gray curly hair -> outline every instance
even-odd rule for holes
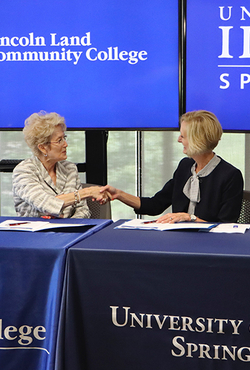
[[[33,154],[37,156],[41,153],[38,147],[39,144],[45,144],[49,143],[56,126],[61,125],[64,132],[66,130],[66,126],[64,117],[63,117],[58,114],[54,112],[48,113],[44,111],[40,111],[39,113],[35,113],[28,117],[25,121],[25,126],[23,130],[24,137],[27,144],[30,148],[32,150]]]

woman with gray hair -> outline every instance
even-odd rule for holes
[[[183,144],[183,153],[189,157],[181,160],[176,170],[172,179],[165,184],[163,188],[152,197],[137,197],[115,188],[109,185],[101,188],[101,192],[108,191],[111,195],[112,199],[117,199],[129,206],[133,207],[135,212],[139,214],[158,215],[172,205],[172,212],[159,217],[156,222],[168,223],[185,222],[183,221],[201,222],[205,221],[212,222],[236,222],[239,216],[241,207],[243,192],[243,180],[241,171],[225,161],[214,153],[213,150],[217,145],[222,135],[222,128],[217,118],[213,113],[202,110],[185,113],[180,120],[181,125],[178,142]]]
[[[37,217],[84,218],[90,217],[90,213],[85,199],[89,197],[95,199],[99,199],[100,203],[104,203],[108,196],[105,191],[103,197],[99,191],[100,187],[94,186],[82,189],[76,165],[72,162],[66,161],[67,157],[66,125],[63,117],[56,113],[51,113],[41,112],[32,114],[25,122],[25,126],[23,130],[25,140],[33,153],[32,157],[21,162],[14,168],[13,175],[13,192],[15,208],[18,216],[25,217]]]

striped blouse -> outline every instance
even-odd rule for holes
[[[32,157],[23,161],[17,165],[14,169],[12,177],[13,185],[13,192],[14,204],[17,215],[21,217],[40,217],[44,215],[51,215],[57,217],[61,215],[65,218],[90,218],[90,212],[87,205],[86,200],[82,200],[76,207],[72,206],[68,206],[62,210],[63,204],[63,200],[56,198],[56,195],[64,194],[72,192],[81,188],[81,184],[76,165],[72,162],[66,161],[57,162],[56,167],[56,186],[53,182],[47,171],[41,162],[36,156],[32,156]]]

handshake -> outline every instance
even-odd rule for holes
[[[89,197],[91,197],[93,201],[97,201],[98,203],[102,205],[107,203],[107,202],[112,200],[114,199],[112,195],[113,192],[114,194],[114,191],[110,192],[109,190],[113,190],[114,188],[108,185],[100,187],[101,186],[92,186],[88,188],[87,188],[89,192]]]
[[[96,200],[100,204],[104,204],[108,201],[112,201],[116,199],[120,201],[126,205],[139,210],[141,205],[140,197],[132,195],[121,190],[113,187],[109,185],[104,185],[106,186],[95,186],[88,189],[92,189],[90,197],[94,200]]]

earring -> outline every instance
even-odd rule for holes
[[[47,154],[44,154],[45,157],[47,157]]]

